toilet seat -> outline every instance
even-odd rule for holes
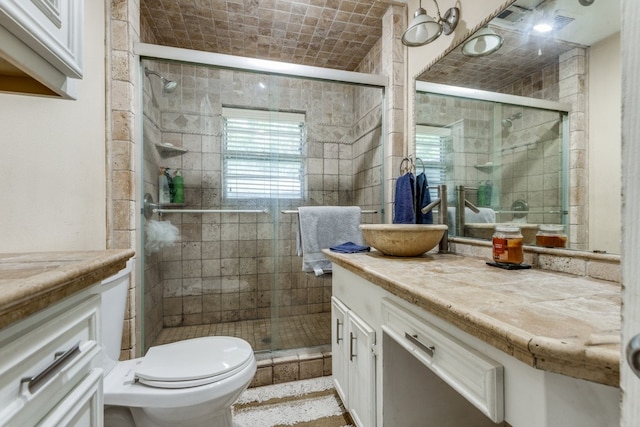
[[[157,381],[157,387],[143,384],[138,376],[139,370],[144,376],[145,370],[140,370],[139,366],[145,361],[146,357],[119,361],[109,372],[105,371],[103,394],[105,405],[122,406],[133,408],[178,408],[226,398],[237,390],[244,389],[252,380],[257,368],[256,360],[250,346],[246,341],[231,337],[209,337],[214,338],[231,339],[233,345],[224,348],[221,340],[208,340],[209,344],[216,343],[221,344],[210,351],[209,364],[212,358],[211,354],[219,353],[235,347],[241,352],[248,351],[248,358],[235,368],[223,366],[222,373],[216,374],[213,369],[209,369],[210,376],[200,375],[195,376],[205,376],[204,385],[198,386],[193,385],[198,379],[179,381],[169,381],[167,385]],[[198,338],[179,342],[178,348],[165,365],[159,365],[158,370],[177,372],[168,368],[176,368],[181,353],[185,353],[189,349],[193,349],[191,341],[197,341],[202,340]],[[192,352],[203,353],[206,345],[198,344]],[[153,375],[162,378],[166,375]],[[223,360],[221,355],[216,360]],[[168,375],[175,379],[176,375]],[[171,388],[159,386],[172,386]]]
[[[192,339],[153,347],[151,347],[135,370],[136,381],[150,387],[174,389],[200,386],[219,381],[235,374],[237,369],[244,366],[253,355],[252,347],[245,341],[239,338],[222,336],[215,336]]]

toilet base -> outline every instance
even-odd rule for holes
[[[136,427],[133,417],[129,408],[117,406],[104,406],[104,427]]]
[[[231,407],[227,407],[216,412],[212,413],[209,405],[197,405],[178,409],[174,408],[160,409],[155,407],[151,414],[143,408],[131,408],[131,412],[135,421],[135,427],[177,427],[181,426],[196,427],[233,427]],[[188,414],[188,423],[184,421]],[[185,414],[184,418],[180,414]]]

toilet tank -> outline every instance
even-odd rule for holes
[[[101,282],[101,328],[105,355],[104,368],[106,374],[118,360],[120,355],[122,334],[124,321],[124,316],[128,290],[130,282],[130,275],[132,268],[133,258],[127,262],[127,266],[116,274],[106,279]]]

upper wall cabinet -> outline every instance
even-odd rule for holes
[[[72,99],[76,97],[76,79],[82,78],[82,66],[83,0],[0,0],[0,91],[59,97]]]

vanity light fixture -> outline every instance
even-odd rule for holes
[[[479,57],[488,55],[494,53],[502,46],[504,41],[503,38],[488,27],[484,27],[475,33],[463,43],[462,50],[463,55],[470,57]]]
[[[424,8],[422,8],[422,0],[420,0],[420,6],[416,11],[414,15],[402,37],[402,43],[407,46],[421,46],[430,43],[436,39],[443,33],[447,35],[451,34],[455,29],[459,21],[460,9],[456,7],[452,7],[446,11],[443,17],[440,14],[439,7],[437,1],[433,0],[436,6],[437,12],[437,19],[429,16]]]

